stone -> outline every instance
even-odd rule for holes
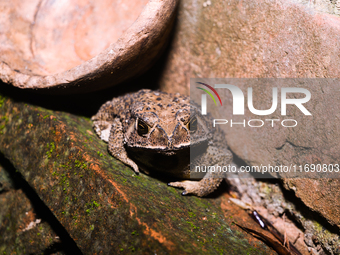
[[[133,0],[119,1],[89,1],[56,2],[52,1],[43,2],[35,0],[22,3],[6,0],[0,3],[1,16],[0,21],[0,79],[4,82],[23,89],[33,90],[40,90],[45,93],[63,94],[89,92],[113,86],[144,72],[153,64],[166,45],[175,17],[178,0],[145,0],[137,1]]]
[[[173,40],[167,56],[164,69],[159,80],[162,90],[169,92],[177,91],[183,94],[189,94],[190,78],[224,77],[229,78],[333,78],[340,77],[340,57],[338,53],[340,49],[340,17],[319,12],[293,1],[268,1],[264,0],[254,1],[227,1],[217,0],[208,5],[205,0],[193,1],[181,1]],[[313,84],[308,88],[312,94],[312,98],[308,105],[311,109],[313,117],[294,129],[288,130],[266,130],[262,132],[254,129],[239,129],[225,128],[228,145],[235,154],[250,165],[303,164],[339,164],[340,138],[338,126],[339,122],[339,98],[338,79],[332,82],[321,84]],[[322,179],[315,180],[301,179],[285,179],[286,187],[295,191],[296,195],[313,210],[319,213],[331,223],[340,227],[340,191],[338,181]],[[270,90],[264,86],[258,86],[253,97],[258,99],[256,103],[257,109],[268,109]],[[212,111],[215,116],[230,119],[231,113],[222,111]],[[300,111],[291,112],[291,118],[299,117]],[[253,117],[249,112],[244,116],[247,120]],[[227,106],[231,107],[231,96]],[[242,89],[246,95],[246,85]]]

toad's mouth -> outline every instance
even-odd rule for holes
[[[144,172],[161,172],[181,178],[188,178],[188,173],[190,166],[190,162],[193,158],[197,156],[197,151],[199,155],[206,151],[207,144],[199,149],[199,151],[196,147],[193,154],[192,146],[188,146],[177,149],[156,149],[133,147],[127,147],[126,150],[130,158],[134,160],[141,168],[147,170]]]
[[[190,163],[190,149],[189,147],[179,150],[156,150],[141,148],[131,147],[127,149],[129,157],[135,161],[141,169],[146,170],[143,172],[150,173],[155,172],[157,173],[164,172],[170,175],[177,175],[175,176],[181,175],[182,171],[188,167]]]
[[[125,145],[126,150],[141,151],[146,151],[149,153],[159,153],[168,155],[172,155],[173,153],[177,153],[184,150],[191,149],[195,149],[201,147],[207,147],[208,141],[209,140],[204,140],[194,143],[190,142],[186,143],[183,143],[179,145],[174,145],[170,144],[170,146],[150,146],[146,147],[142,145],[137,144],[131,145]]]
[[[191,147],[190,143],[186,144],[185,144],[174,146],[152,146],[144,147],[139,145],[127,146],[127,151],[129,149],[138,151],[141,150],[147,151],[151,153],[154,152],[167,154],[171,155],[171,153],[175,151],[175,152],[187,149]]]

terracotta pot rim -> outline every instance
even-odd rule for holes
[[[12,84],[13,86],[24,89],[44,90],[48,89],[58,93],[65,93],[79,91],[85,88],[86,91],[93,91],[112,86],[134,76],[140,74],[150,67],[154,59],[165,43],[174,20],[177,5],[180,0],[150,0],[135,22],[124,32],[116,42],[111,43],[109,47],[104,50],[96,56],[68,70],[58,73],[50,75],[33,75],[25,74],[13,69],[6,63],[0,61],[0,78],[3,82]],[[95,81],[105,78],[106,81],[111,80],[110,84],[96,84]],[[58,91],[59,90],[64,90],[64,92]],[[143,63],[135,63],[138,61]]]

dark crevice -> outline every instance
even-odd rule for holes
[[[0,195],[4,194],[5,193],[9,191],[5,189],[3,189],[3,186],[0,182]]]
[[[285,189],[283,185],[283,181],[280,181],[279,184],[283,195],[285,200],[294,204],[297,211],[299,211],[304,218],[308,220],[312,220],[318,222],[323,228],[327,230],[331,233],[338,235],[340,234],[340,229],[338,226],[330,224],[327,219],[323,217],[320,213],[313,211],[303,203],[303,202],[300,198],[296,197],[295,193],[293,190],[289,190]]]
[[[56,247],[49,247],[46,249],[44,254],[51,254],[53,253],[46,253],[56,248],[60,251],[62,250],[66,254],[71,254],[77,255],[82,253],[68,233],[62,225],[39,197],[32,187],[29,186],[29,185],[19,172],[17,171],[8,159],[7,160],[1,152],[0,154],[0,164],[5,170],[9,175],[16,189],[21,189],[30,201],[37,217],[48,223],[55,233],[59,236],[61,243],[60,245],[55,244]]]
[[[10,191],[11,190],[6,188],[6,186],[5,188],[1,182],[0,185],[0,195],[4,194]]]
[[[294,191],[285,189],[283,183],[283,179],[275,178],[268,173],[266,175],[262,175],[262,173],[249,173],[257,180],[267,183],[271,184],[275,184],[279,186],[285,200],[295,205],[295,210],[301,213],[304,218],[308,220],[312,220],[318,222],[323,228],[327,230],[331,233],[338,235],[340,234],[340,229],[339,227],[328,222],[326,218],[323,217],[320,213],[313,211],[308,207],[304,204],[302,200],[296,196]],[[302,230],[305,230],[302,224],[296,216],[291,213],[287,208],[285,211],[286,216],[299,228]],[[233,161],[236,165],[241,166],[246,166],[247,164],[241,159],[234,155],[234,159]],[[307,147],[302,147],[302,148],[311,149]],[[233,189],[230,186],[229,189]],[[299,146],[294,146],[297,147],[301,148]],[[294,145],[288,142],[289,144]]]
[[[53,254],[57,252],[61,252],[64,251],[63,243],[59,242],[54,242],[54,243],[45,249],[42,254],[44,255],[48,255]]]
[[[281,146],[277,147],[274,148],[277,150],[282,150],[285,145],[286,145],[287,141],[285,141]]]
[[[301,230],[302,230],[304,233],[306,229],[305,228],[302,224],[297,218],[290,210],[286,209],[285,209],[283,214],[279,215],[282,216],[283,216],[284,213],[285,215],[289,220],[293,222],[295,226],[296,226]],[[283,189],[282,193],[285,192]]]
[[[292,146],[294,148],[306,150],[310,150],[312,149],[311,147],[301,146],[296,145],[291,142],[287,140],[280,146],[275,148],[277,150],[281,150],[288,144]]]

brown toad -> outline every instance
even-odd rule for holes
[[[115,157],[133,168],[135,172],[139,174],[139,169],[148,174],[153,172],[162,173],[182,179],[190,179],[190,157],[192,165],[228,165],[232,159],[232,155],[228,149],[222,132],[218,130],[213,133],[209,119],[201,114],[199,108],[190,104],[189,97],[178,94],[170,94],[163,92],[147,90],[140,90],[138,92],[115,98],[111,101],[106,102],[92,119],[95,131],[100,138],[108,143],[108,150]],[[221,174],[215,173],[208,173],[199,181],[186,180],[168,183],[171,186],[184,188],[183,195],[192,194],[199,196],[207,195],[216,189],[222,180]],[[190,154],[193,148],[199,155]]]

